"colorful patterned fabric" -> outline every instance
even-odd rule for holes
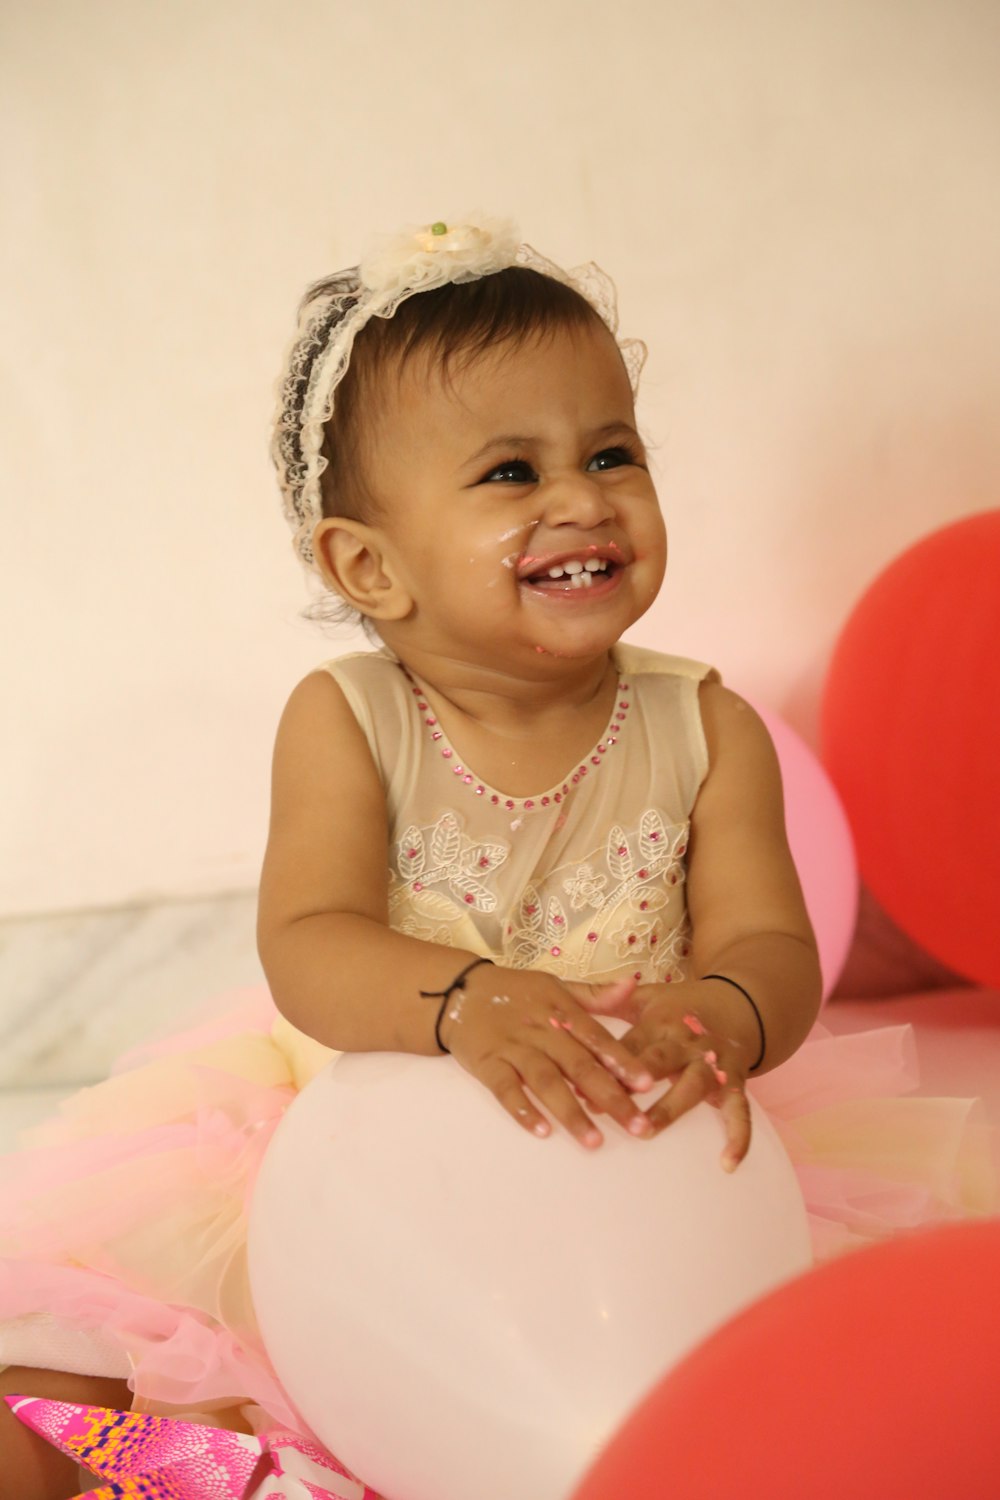
[[[276,1429],[254,1436],[176,1419],[17,1395],[4,1397],[17,1419],[80,1464],[111,1483],[78,1495],[75,1500],[250,1500],[377,1500],[377,1493],[354,1479],[320,1448],[291,1432]]]

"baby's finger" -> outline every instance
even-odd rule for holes
[[[741,1086],[731,1085],[725,1090],[720,1108],[726,1125],[727,1143],[722,1158],[722,1167],[731,1173],[747,1155],[751,1143],[752,1125],[749,1103],[745,1090]]]
[[[657,1133],[664,1129],[705,1099],[717,1087],[713,1074],[703,1059],[691,1059],[678,1079],[665,1094],[647,1113],[647,1117]]]
[[[686,1033],[673,1038],[640,1023],[622,1038],[622,1043],[641,1065],[645,1065],[656,1079],[661,1079],[681,1070],[692,1060],[692,1038]]]
[[[600,1146],[604,1139],[601,1132],[577,1101],[561,1070],[553,1060],[544,1053],[532,1048],[524,1048],[510,1055],[522,1079],[538,1100],[570,1134],[589,1150]]]
[[[517,1123],[531,1133],[539,1137],[548,1136],[551,1132],[549,1121],[537,1109],[524,1091],[520,1077],[513,1067],[501,1060],[490,1060],[476,1075]]]
[[[590,1052],[566,1032],[559,1032],[546,1050],[573,1087],[577,1095],[591,1112],[606,1113],[631,1134],[641,1136],[652,1133],[645,1113],[637,1107],[632,1096]]]
[[[634,998],[638,982],[633,975],[624,979],[605,984],[593,984],[578,982],[565,982],[565,987],[584,1010],[591,1014],[612,1016],[634,1023],[641,1013],[641,1007]]]
[[[563,1013],[557,1012],[549,1019],[556,1030],[561,1030],[578,1042],[630,1090],[642,1092],[652,1087],[655,1078],[644,1060],[633,1055],[623,1040],[616,1040],[599,1021],[568,1003]]]

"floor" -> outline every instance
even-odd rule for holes
[[[140,1041],[198,1021],[225,1007],[226,996],[236,989],[264,983],[255,947],[255,895],[247,892],[198,900],[141,903],[121,909],[12,919],[0,922],[0,1151],[11,1149],[18,1131],[45,1116],[60,1098],[106,1075],[114,1058]]]

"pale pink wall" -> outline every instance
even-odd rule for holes
[[[6,152],[3,399],[5,572],[0,628],[5,645],[1,913],[251,886],[262,850],[272,729],[291,684],[315,662],[342,649],[296,619],[305,597],[280,516],[265,450],[273,379],[298,294],[310,278],[353,260],[369,232],[482,207],[518,217],[527,238],[563,264],[595,257],[619,280],[624,327],[651,344],[640,420],[655,440],[673,551],[667,588],[637,638],[718,662],[728,678],[811,733],[821,675],[840,622],[871,575],[921,532],[1000,498],[1000,277],[1000,106],[1000,9],[984,0],[847,0],[829,6],[774,0],[738,7],[699,0],[509,1],[501,8],[431,0],[420,6],[335,0],[179,0],[141,7],[127,0],[25,2],[5,7],[0,84]]]

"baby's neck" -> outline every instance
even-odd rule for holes
[[[576,661],[541,653],[531,676],[522,676],[446,654],[418,652],[397,653],[414,681],[448,706],[460,718],[495,733],[514,737],[538,732],[540,724],[595,712],[601,716],[614,694],[618,673],[610,652],[594,659]]]

